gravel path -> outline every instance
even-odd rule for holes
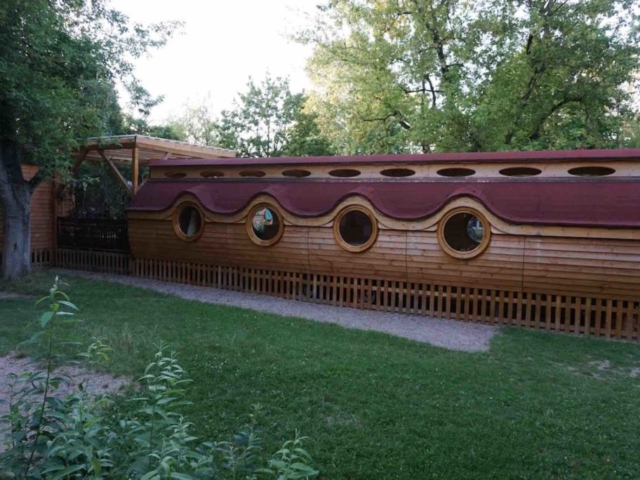
[[[442,320],[422,316],[371,311],[301,302],[260,295],[164,282],[125,276],[65,270],[57,269],[61,275],[79,276],[84,278],[114,282],[173,295],[186,299],[209,303],[234,306],[286,316],[303,318],[316,321],[337,324],[347,328],[366,330],[373,330],[449,349],[467,351],[489,351],[491,338],[498,332],[497,328],[485,325],[465,323],[452,320]]]

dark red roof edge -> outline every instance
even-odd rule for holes
[[[563,151],[515,151],[493,152],[453,153],[429,154],[341,156],[309,157],[246,158],[202,159],[195,158],[189,159],[152,160],[149,166],[279,166],[347,165],[378,164],[391,164],[395,163],[410,164],[449,163],[513,163],[527,161],[557,162],[562,161],[589,161],[593,162],[618,160],[627,161],[640,160],[640,148],[630,149],[567,150]]]

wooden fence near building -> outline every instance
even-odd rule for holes
[[[493,325],[518,326],[534,329],[637,341],[640,303],[632,299],[616,299],[605,297],[534,293],[386,280],[366,277],[313,274],[292,271],[245,268],[148,259],[133,258],[128,254],[122,253],[58,249],[56,265],[62,268],[128,275],[149,279],[269,295],[294,300],[378,311],[404,313]]]
[[[36,269],[43,268],[51,266],[52,256],[52,252],[50,248],[40,248],[36,249],[32,249],[31,254],[31,267]],[[0,267],[2,264],[2,255],[0,255]]]
[[[124,252],[129,252],[128,231],[127,220],[109,219],[80,219],[60,217],[57,220],[57,244],[59,248],[87,249]]]

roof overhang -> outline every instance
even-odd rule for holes
[[[139,135],[124,135],[122,136],[94,137],[86,139],[79,150],[86,153],[83,159],[89,161],[104,162],[103,155],[115,164],[132,164],[132,150],[137,149],[138,153],[138,158],[140,165],[146,165],[153,160],[170,160],[177,161],[194,158],[207,159],[226,159],[235,158],[236,151],[215,147],[194,145],[184,142]]]

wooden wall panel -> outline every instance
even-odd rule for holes
[[[39,251],[51,249],[53,241],[52,237],[53,233],[53,215],[52,192],[53,185],[51,181],[44,181],[37,187],[32,196],[31,203],[31,247],[32,251]],[[26,180],[30,179],[36,174],[38,167],[30,165],[23,165],[23,175]],[[0,249],[2,248],[3,236],[3,219],[1,207],[0,208]]]
[[[50,181],[45,181],[40,184],[34,192],[31,201],[31,246],[32,250],[39,250],[52,247],[53,241],[52,237],[53,233],[53,206],[52,202],[53,188],[53,183]]]
[[[473,259],[463,260],[452,258],[441,250],[435,232],[380,230],[377,241],[372,248],[362,253],[347,252],[336,243],[331,228],[286,225],[282,239],[275,246],[263,247],[254,244],[247,236],[244,223],[228,224],[207,222],[201,238],[194,242],[185,242],[176,237],[171,220],[149,220],[131,219],[129,226],[130,243],[134,257],[213,265],[278,270],[304,273],[355,277],[456,287],[519,292],[588,295],[595,297],[631,299],[640,297],[640,245],[635,241],[516,236],[493,233],[490,245],[484,253]]]
[[[640,296],[640,243],[636,241],[598,239],[579,239],[544,237],[527,237],[524,269],[524,286],[526,290],[535,292],[593,294],[611,297],[633,298]]]
[[[285,225],[283,236],[276,244],[268,247],[256,245],[247,235],[245,222],[236,224],[230,224],[226,225],[228,261],[235,266],[253,268],[265,268],[286,269],[292,271],[309,271],[309,230],[305,227]]]
[[[360,253],[353,253],[345,251],[336,242],[333,235],[333,229],[328,227],[308,227],[309,241],[309,257],[311,269],[314,273],[363,276],[367,277],[404,280],[407,272],[406,251],[407,231],[380,230],[375,244],[367,251]]]
[[[445,253],[439,245],[436,232],[422,232],[408,232],[408,246],[407,250],[408,280],[412,282],[422,282],[469,287],[500,289],[508,289],[514,291],[522,291],[524,241],[523,237],[493,234],[489,245],[485,251],[477,257],[467,260],[462,260],[454,258]]]
[[[211,264],[226,265],[228,261],[226,248],[228,241],[227,226],[224,224],[206,223],[203,233],[200,238],[192,242],[186,242],[178,238],[174,231],[171,220],[150,220],[130,219],[129,224],[129,240],[132,253],[135,257],[186,262],[194,262]]]

